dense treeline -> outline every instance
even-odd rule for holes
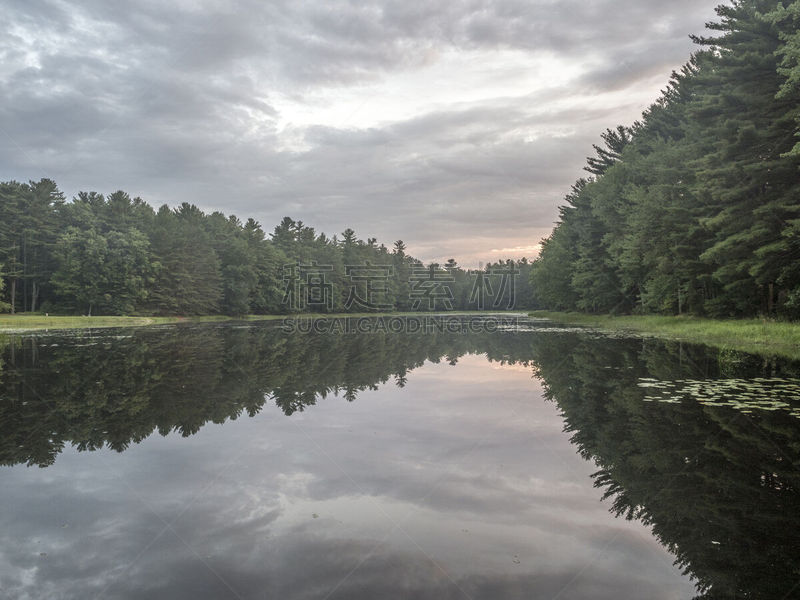
[[[560,210],[560,220],[533,266],[532,285],[539,304],[547,308],[588,312],[698,314],[720,317],[759,314],[800,318],[800,143],[797,139],[800,114],[800,1],[736,0],[717,9],[720,21],[708,25],[716,37],[694,37],[702,47],[670,82],[660,99],[632,126],[605,131],[604,142],[586,168],[591,177],[577,181]]]
[[[26,183],[0,182],[0,312],[44,311],[77,314],[269,314],[303,310],[319,312],[364,311],[378,305],[381,310],[406,310],[414,308],[414,277],[426,278],[424,264],[406,253],[405,244],[399,240],[390,249],[373,239],[360,240],[351,228],[331,238],[287,217],[268,236],[253,218],[243,223],[237,217],[215,212],[209,215],[187,202],[173,209],[165,205],[156,211],[143,200],[118,191],[108,196],[83,192],[68,202],[52,180]],[[420,301],[419,309],[478,308],[480,298],[472,292],[478,278],[451,259],[446,265],[434,265],[437,290],[433,290],[432,304]],[[286,266],[295,264],[331,267],[323,271],[324,285],[317,288],[321,302],[310,305],[288,295],[296,283],[287,278],[301,276]],[[485,270],[515,268],[518,289],[514,290],[517,308],[525,308],[531,296],[529,288],[530,264],[524,259],[516,264],[508,261],[486,265]],[[363,273],[347,271],[346,266],[371,265],[380,267],[365,275],[378,278],[365,282]],[[419,296],[432,291],[433,283],[418,285]],[[349,297],[355,285],[357,298]]]

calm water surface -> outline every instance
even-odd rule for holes
[[[159,327],[14,336],[0,341],[0,598],[461,599],[800,598],[800,364],[653,340],[611,338],[527,320],[491,333],[363,334],[288,334],[276,323]]]

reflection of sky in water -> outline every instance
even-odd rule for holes
[[[460,598],[680,598],[692,596],[693,586],[671,565],[672,557],[639,524],[612,518],[589,477],[595,467],[581,459],[569,443],[554,405],[541,399],[541,390],[528,369],[490,364],[483,357],[466,356],[455,366],[430,363],[410,374],[404,390],[389,384],[362,394],[354,404],[333,397],[288,418],[268,402],[261,414],[220,425],[206,424],[195,437],[154,436],[122,453],[65,451],[51,468],[17,467],[0,470],[2,512],[0,532],[0,596],[15,598]]]

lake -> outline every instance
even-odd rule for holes
[[[567,599],[800,598],[800,363],[653,339],[614,337],[525,318],[453,317],[461,326],[409,332],[401,327],[330,327],[289,327],[277,321],[27,333],[0,339],[0,598],[290,599]]]

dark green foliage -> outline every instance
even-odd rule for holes
[[[174,211],[163,205],[155,217],[152,240],[156,274],[148,306],[153,311],[164,314],[210,314],[218,311],[222,297],[222,288],[219,257],[210,243],[210,237],[203,228],[203,214],[196,207],[185,204]]]
[[[46,293],[47,284],[54,267],[52,256],[52,250],[58,234],[57,214],[64,201],[54,182],[48,179],[24,184],[13,181],[0,183],[0,263],[4,267],[0,274],[6,279],[6,296],[11,312],[35,311]]]
[[[606,145],[605,149],[597,145],[593,145],[597,155],[596,157],[589,157],[587,160],[588,165],[585,170],[597,176],[604,174],[611,166],[621,158],[622,152],[625,147],[630,141],[631,130],[623,126],[618,126],[615,130],[607,129],[601,136]]]
[[[10,304],[0,301],[0,313],[6,312],[10,310]],[[0,277],[0,295],[2,295],[4,285],[2,277]],[[0,265],[0,272],[2,272],[2,265]]]
[[[54,253],[57,267],[51,281],[54,291],[72,311],[88,314],[125,314],[133,312],[136,306],[146,298],[146,286],[150,269],[149,240],[135,228],[127,232],[112,231],[104,236],[93,229],[83,231],[71,226],[58,240]]]
[[[363,241],[349,228],[333,239],[287,216],[275,229],[271,240],[253,218],[243,223],[235,216],[215,212],[209,215],[187,202],[174,209],[164,205],[157,212],[141,199],[118,191],[106,197],[94,192],[83,192],[67,203],[51,180],[34,183],[0,182],[0,298],[0,311],[22,312],[39,310],[76,314],[242,315],[299,312],[355,312],[408,310],[412,308],[410,279],[421,262],[406,254],[403,241],[396,242],[392,251],[372,238]],[[452,259],[438,270],[448,278],[452,309],[489,309],[530,308],[529,262],[487,264],[487,269],[515,270],[518,289],[497,289],[501,302],[480,306],[470,298],[476,274],[463,269]],[[285,302],[291,270],[298,265],[324,267],[329,302],[296,304]],[[368,283],[354,279],[359,273],[348,273],[348,266],[375,268],[384,279]],[[354,285],[362,302],[352,301]],[[439,310],[449,308],[440,303],[432,308]]]
[[[633,127],[607,131],[602,135],[606,148],[595,147],[598,157],[589,159],[588,169],[596,178],[580,183],[568,197],[559,223],[534,266],[533,289],[540,303],[549,308],[590,312],[689,313],[723,317],[761,314],[800,317],[800,153],[796,146],[800,100],[800,56],[796,26],[800,21],[800,3],[741,0],[717,9],[721,22],[708,25],[718,35],[694,40],[707,48],[696,53],[680,73],[675,73],[662,96]]]

